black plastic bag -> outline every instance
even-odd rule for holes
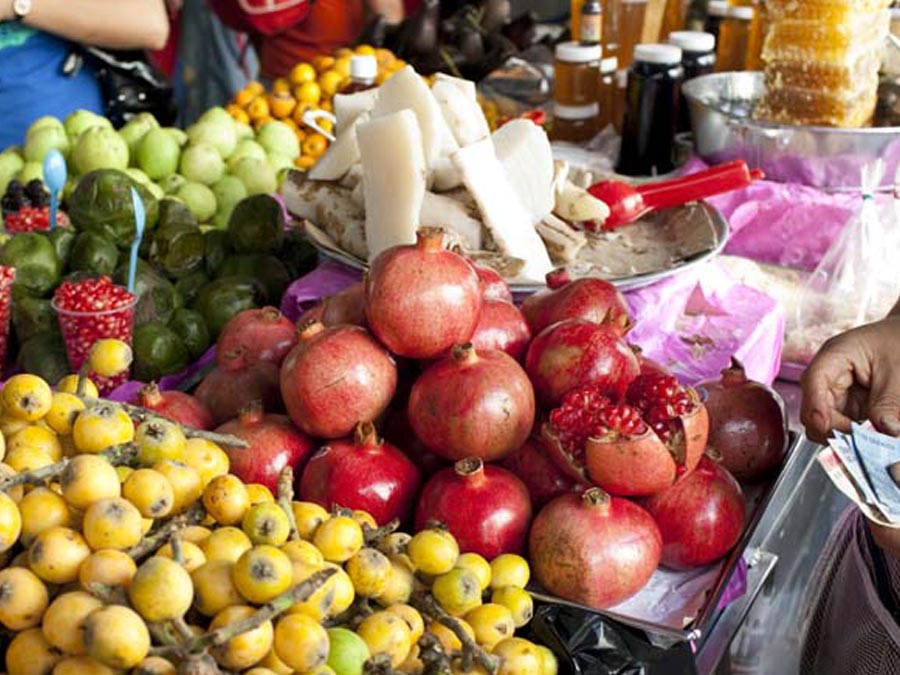
[[[539,603],[530,627],[532,637],[552,650],[559,661],[560,675],[697,675],[691,645],[686,642],[679,642],[668,648],[653,646],[642,631],[630,628],[600,615],[569,607]]]

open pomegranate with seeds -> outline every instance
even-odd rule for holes
[[[586,385],[570,390],[542,428],[542,440],[550,455],[559,466],[575,480],[594,483],[615,496],[647,496],[664,489],[695,468],[706,448],[709,429],[708,414],[695,391],[679,384],[673,376],[660,373],[648,373],[637,377],[627,391],[627,402],[618,403],[606,397],[602,388],[595,385]]]

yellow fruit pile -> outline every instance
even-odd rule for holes
[[[287,77],[275,79],[270,91],[266,91],[260,83],[252,82],[236,94],[233,100],[226,108],[235,119],[258,128],[273,119],[281,120],[291,126],[296,132],[301,143],[302,155],[296,161],[296,167],[303,169],[309,169],[328,147],[328,141],[326,137],[305,125],[302,118],[310,110],[332,111],[332,101],[334,94],[350,82],[350,60],[353,55],[374,55],[378,63],[377,85],[383,83],[395,72],[405,66],[405,62],[395,57],[389,50],[361,45],[354,49],[342,48],[336,51],[333,56],[321,55],[314,58],[311,63],[303,62],[296,64]],[[316,124],[330,133],[331,125],[329,120],[319,119]]]
[[[0,622],[13,636],[5,654],[8,675],[111,675],[127,670],[143,674],[242,672],[251,675],[333,674],[360,673],[366,660],[401,673],[423,673],[427,661],[443,660],[445,671],[459,674],[556,675],[557,664],[550,650],[513,635],[532,618],[532,600],[524,589],[530,574],[526,560],[505,554],[490,562],[473,553],[460,554],[456,539],[443,529],[426,529],[412,536],[377,527],[369,513],[341,510],[330,513],[314,503],[292,501],[290,469],[283,474],[277,500],[265,486],[244,483],[229,472],[228,456],[218,444],[239,440],[184,428],[136,408],[94,398],[96,392],[69,379],[56,392],[34,375],[16,375],[0,391],[5,438],[5,464],[0,464]]]

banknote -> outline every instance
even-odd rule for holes
[[[853,448],[882,511],[893,521],[900,522],[900,488],[890,474],[890,466],[900,461],[900,439],[880,433],[872,429],[854,423],[852,430]]]

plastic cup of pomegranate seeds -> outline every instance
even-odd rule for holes
[[[8,347],[11,309],[12,288],[15,276],[15,269],[12,267],[0,265],[0,372],[5,367]]]
[[[58,315],[59,323],[66,347],[69,365],[76,374],[88,358],[93,344],[100,339],[113,338],[132,344],[134,315],[137,298],[124,287],[113,284],[109,277],[103,276],[98,278],[63,282],[57,289],[51,303]],[[95,382],[102,393],[106,393],[128,380],[128,372],[112,378],[104,378],[91,374],[91,379]]]

